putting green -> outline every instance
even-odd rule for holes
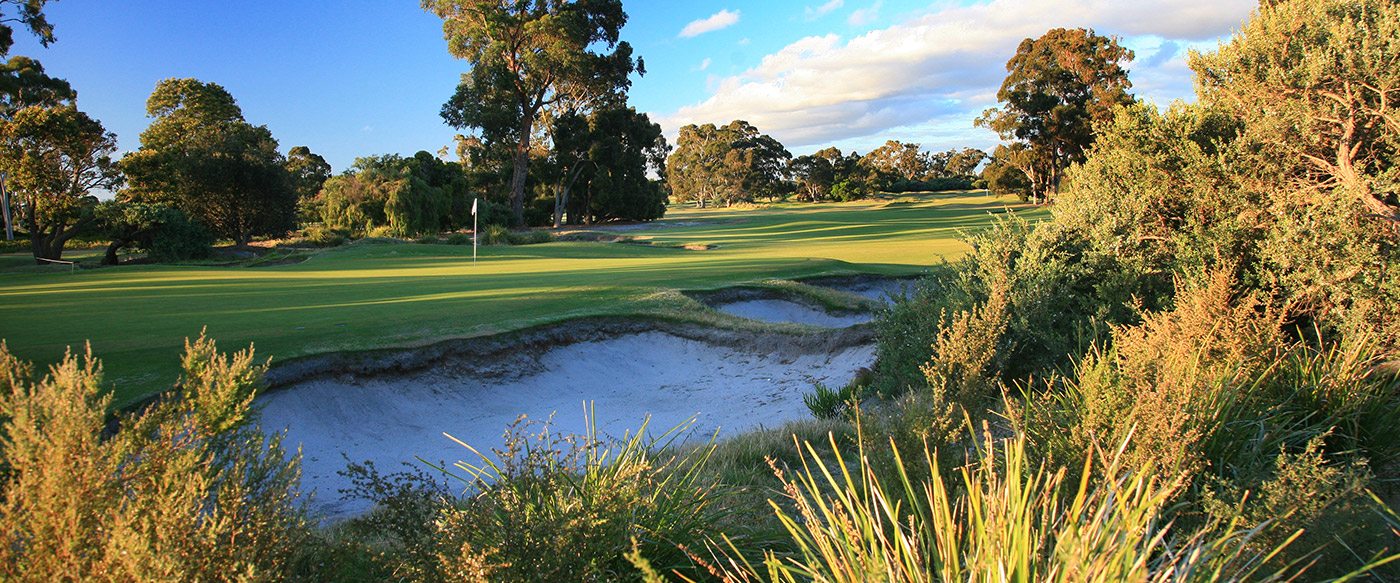
[[[481,247],[477,266],[472,265],[470,246],[399,244],[358,244],[321,252],[298,264],[264,267],[141,266],[35,273],[16,268],[0,273],[0,335],[18,357],[44,365],[58,361],[70,346],[79,351],[86,341],[101,360],[118,405],[166,387],[175,379],[182,342],[204,328],[228,351],[254,343],[260,356],[279,359],[321,352],[425,344],[446,338],[480,335],[582,316],[666,313],[667,307],[647,300],[663,290],[713,288],[759,279],[787,279],[852,272],[903,276],[965,252],[957,231],[983,228],[1013,201],[975,193],[913,196],[900,199],[813,205],[789,204],[758,210],[672,208],[659,224],[614,233],[656,243],[652,246],[589,242],[558,242],[538,245]],[[706,251],[664,245],[713,245]]]

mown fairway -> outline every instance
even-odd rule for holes
[[[0,335],[18,357],[41,364],[56,362],[70,345],[79,351],[86,341],[101,360],[119,405],[168,386],[174,380],[183,340],[204,328],[228,351],[254,343],[261,357],[284,358],[320,352],[422,344],[446,338],[479,335],[581,316],[665,312],[665,302],[647,301],[663,290],[711,288],[765,278],[789,279],[839,273],[910,274],[965,251],[957,231],[981,228],[1015,199],[970,195],[945,194],[840,204],[788,205],[762,210],[672,208],[658,228],[619,233],[664,243],[716,245],[703,251],[653,246],[587,242],[560,242],[519,247],[481,246],[479,263],[472,267],[470,246],[399,244],[357,245],[324,251],[299,264],[265,267],[142,266],[34,273],[28,267],[0,270]]]

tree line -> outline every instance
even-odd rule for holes
[[[116,263],[120,250],[138,247],[158,261],[206,256],[216,238],[245,248],[254,237],[283,237],[305,224],[357,234],[407,237],[459,229],[471,224],[475,207],[483,224],[517,227],[660,219],[667,202],[728,205],[759,200],[848,201],[878,193],[987,187],[1024,196],[1047,185],[1034,163],[1036,147],[1002,147],[993,157],[972,147],[931,153],[918,144],[892,141],[864,155],[830,148],[796,158],[777,140],[745,121],[685,126],[673,149],[656,123],[626,102],[631,75],[645,75],[645,64],[618,35],[627,18],[619,0],[579,3],[532,2],[509,6],[473,0],[424,1],[423,8],[441,17],[449,53],[468,62],[469,70],[439,113],[446,123],[465,132],[456,139],[456,161],[447,161],[448,148],[406,157],[392,154],[362,157],[336,176],[324,158],[301,145],[282,153],[269,128],[247,121],[233,96],[219,84],[192,79],[166,79],[157,84],[145,107],[152,124],[141,134],[139,149],[115,160],[116,136],[77,107],[77,91],[31,58],[17,55],[0,67],[0,167],[36,259],[58,260],[73,237],[97,232],[111,241],[103,262]],[[45,44],[54,40],[40,2],[25,5],[17,19]],[[1014,136],[1029,118],[1006,113],[993,121]],[[113,192],[115,200],[100,203],[93,192]],[[0,56],[8,56],[8,35]]]
[[[36,59],[17,55],[0,67],[0,167],[36,260],[59,260],[68,241],[96,232],[110,240],[103,263],[116,263],[122,249],[138,248],[160,261],[202,257],[217,238],[245,248],[254,237],[281,237],[306,224],[351,233],[406,237],[459,229],[471,224],[474,205],[481,223],[517,227],[660,219],[668,201],[725,204],[763,199],[854,200],[876,192],[970,188],[987,154],[973,148],[930,154],[917,145],[892,141],[864,156],[831,148],[794,158],[781,143],[744,121],[682,128],[674,151],[655,122],[626,103],[631,74],[645,74],[644,63],[618,35],[627,18],[619,0],[579,3],[537,2],[508,6],[479,0],[426,1],[423,8],[441,17],[449,52],[471,66],[440,112],[446,123],[465,132],[456,138],[456,161],[446,161],[449,152],[364,156],[336,176],[324,158],[302,145],[283,153],[268,127],[248,122],[233,96],[219,84],[192,79],[166,79],[157,84],[145,107],[152,123],[140,136],[140,148],[116,160],[117,137],[77,107],[77,92],[63,79],[50,76]],[[41,2],[25,4],[16,19],[46,45],[54,39]],[[100,203],[93,192],[113,192],[114,200]],[[8,26],[0,57],[9,56]]]

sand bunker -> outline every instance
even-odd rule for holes
[[[868,313],[842,314],[833,314],[809,305],[792,301],[776,299],[751,299],[718,304],[713,307],[717,310],[739,317],[770,322],[788,322],[835,328],[840,328],[871,321],[872,315]]]
[[[811,415],[801,400],[815,382],[843,385],[860,369],[874,363],[874,346],[864,345],[809,354],[758,351],[719,346],[662,332],[644,332],[553,347],[521,359],[507,371],[487,378],[477,371],[493,369],[455,358],[421,371],[373,377],[345,375],[307,380],[259,397],[266,430],[288,429],[288,446],[301,445],[303,453],[303,488],[316,492],[317,506],[332,518],[367,510],[368,502],[340,500],[338,490],[350,486],[337,472],[346,466],[343,454],[353,461],[373,460],[381,471],[392,472],[418,457],[434,462],[475,461],[471,453],[443,436],[445,432],[482,450],[501,446],[503,429],[521,413],[541,420],[553,413],[561,431],[584,432],[583,402],[593,402],[600,432],[616,435],[639,426],[645,416],[652,416],[651,428],[659,433],[695,415],[694,439],[706,439],[717,430],[724,436],[762,425],[772,426]]]
[[[890,303],[892,298],[910,294],[914,291],[917,283],[915,279],[898,278],[856,277],[854,278],[829,278],[806,280],[802,282],[810,285],[835,289],[851,293],[872,299]]]

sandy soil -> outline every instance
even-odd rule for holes
[[[401,462],[415,462],[415,456],[434,462],[474,461],[471,453],[442,435],[449,434],[482,450],[501,446],[503,429],[521,413],[540,420],[556,412],[556,423],[562,431],[584,431],[583,403],[593,402],[600,431],[616,435],[638,426],[650,414],[652,431],[664,431],[696,415],[693,439],[706,439],[717,430],[723,435],[810,416],[801,399],[813,383],[844,384],[861,368],[873,364],[874,346],[867,345],[814,354],[766,353],[723,347],[659,332],[645,332],[554,347],[523,359],[502,375],[500,366],[480,366],[457,358],[417,372],[367,377],[344,375],[303,381],[259,398],[266,430],[288,429],[288,445],[303,447],[303,488],[316,493],[317,507],[333,519],[366,510],[368,502],[340,500],[338,490],[350,484],[336,472],[345,468],[345,456],[354,461],[373,460],[382,472],[399,471]],[[481,370],[496,371],[485,377]]]
[[[830,314],[818,308],[798,302],[776,299],[750,299],[714,305],[715,309],[738,317],[771,322],[787,322],[813,325],[834,328],[840,328],[871,321],[872,315],[867,313],[842,315]]]

